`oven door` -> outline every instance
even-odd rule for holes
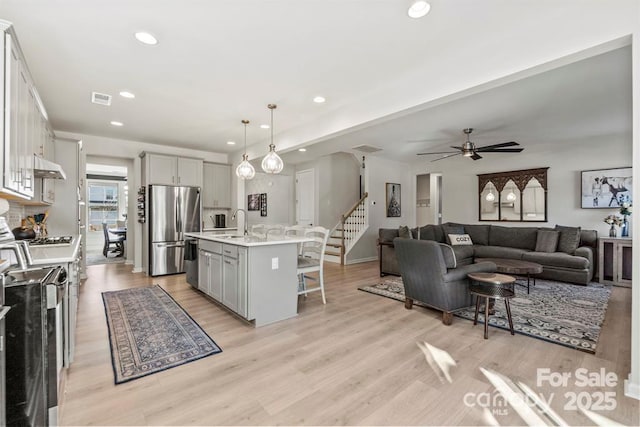
[[[63,303],[67,293],[67,275],[66,270],[62,267],[57,267],[49,277],[46,284],[47,300],[47,377],[48,381],[47,406],[50,426],[57,425],[58,411],[58,391],[60,375],[63,364],[64,334],[63,311]]]

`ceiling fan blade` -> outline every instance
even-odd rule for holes
[[[476,150],[477,152],[490,153],[517,153],[521,152],[525,149],[523,148],[509,148],[505,149],[498,149],[480,150]]]
[[[446,151],[448,152],[433,152],[421,153],[417,153],[417,155],[424,155],[441,154],[461,154],[458,152]]]
[[[476,148],[476,151],[484,151],[488,149],[489,149],[508,147],[520,145],[516,142],[512,141],[508,142],[491,145],[487,146],[479,147]]]
[[[433,160],[431,161],[433,162],[445,159],[453,156],[462,154],[461,152],[459,153],[455,153],[444,156]]]
[[[462,151],[464,151],[464,147],[460,146],[450,146],[450,148],[452,148]]]
[[[471,156],[469,157],[475,161],[476,160],[478,160],[482,158],[483,157],[474,152],[475,153]]]

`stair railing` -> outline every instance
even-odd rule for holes
[[[345,257],[347,250],[358,236],[362,230],[364,230],[367,224],[366,217],[366,208],[365,201],[368,196],[368,192],[365,192],[361,199],[345,214],[341,216],[341,244],[340,252],[341,264],[344,265]]]

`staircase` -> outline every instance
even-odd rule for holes
[[[325,261],[335,262],[344,265],[346,255],[357,241],[364,233],[368,225],[366,206],[365,201],[369,194],[365,192],[362,197],[346,214],[342,215],[341,220],[331,231],[329,239],[326,246],[325,257]]]

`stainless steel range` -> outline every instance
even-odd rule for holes
[[[31,240],[29,243],[30,246],[45,246],[49,247],[56,246],[70,246],[73,240],[73,236],[46,236],[48,237],[43,237]]]

